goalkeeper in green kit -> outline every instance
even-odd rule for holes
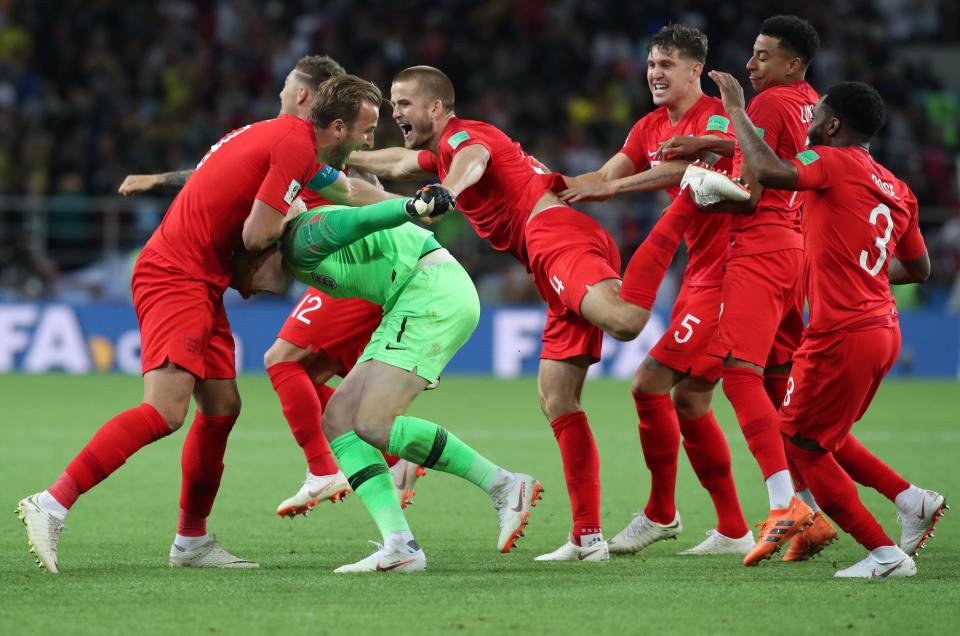
[[[512,473],[498,467],[440,425],[403,414],[413,399],[440,375],[441,371],[474,331],[479,318],[479,301],[471,278],[453,256],[437,242],[432,233],[409,222],[414,217],[430,222],[455,207],[452,194],[440,185],[423,187],[412,199],[392,199],[364,207],[324,206],[304,212],[289,220],[278,253],[263,259],[243,274],[234,274],[240,293],[283,290],[288,274],[335,297],[361,297],[383,306],[384,318],[355,366],[338,387],[324,413],[323,428],[342,471],[378,526],[384,541],[381,549],[359,562],[340,567],[335,572],[416,571],[426,568],[426,557],[410,531],[381,450],[423,466],[462,477],[489,493],[501,521],[498,549],[505,553],[514,547],[541,492],[541,484],[529,475]]]

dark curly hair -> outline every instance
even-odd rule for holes
[[[706,62],[708,47],[708,40],[706,35],[697,28],[679,24],[671,24],[660,29],[651,39],[647,47],[648,53],[655,47],[665,51],[671,51],[675,50],[685,57],[693,59],[702,64]]]
[[[760,28],[760,34],[778,39],[780,46],[797,55],[803,62],[805,66],[811,62],[818,52],[820,45],[819,35],[814,27],[804,19],[790,15],[778,15],[764,20]]]
[[[824,98],[824,106],[845,125],[862,134],[871,137],[883,126],[886,116],[885,104],[879,93],[871,86],[865,83],[853,81],[840,83],[829,88]]]

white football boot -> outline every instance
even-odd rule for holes
[[[406,544],[391,550],[376,542],[370,542],[378,547],[378,550],[369,556],[355,563],[344,565],[334,570],[335,573],[391,572],[400,573],[406,573],[426,570],[426,556],[416,541],[412,540]]]
[[[60,536],[65,527],[64,523],[55,516],[43,510],[37,502],[37,497],[42,493],[37,493],[21,500],[17,505],[16,514],[26,528],[29,549],[34,554],[38,567],[54,574],[59,574],[59,566],[57,558],[57,552]]]
[[[718,172],[697,162],[688,166],[681,181],[681,191],[686,188],[690,188],[690,194],[698,206],[705,207],[724,200],[741,201],[748,201],[751,196],[750,190],[737,179],[733,179],[725,172]]]
[[[754,535],[749,531],[741,538],[731,538],[721,534],[715,528],[706,532],[707,539],[692,548],[679,552],[680,555],[713,555],[730,554],[745,555],[749,553],[755,545]]]
[[[421,466],[407,460],[401,458],[388,470],[390,470],[401,505],[405,509],[408,505],[413,503],[413,499],[415,495],[415,483],[421,477],[425,476],[426,472]]]
[[[608,562],[610,558],[610,552],[607,541],[603,540],[598,534],[598,538],[585,546],[580,546],[575,544],[570,540],[555,551],[535,557],[535,561],[575,561],[598,562]]]
[[[948,507],[946,504],[944,496],[931,490],[925,490],[920,497],[903,508],[898,508],[898,521],[901,528],[901,535],[899,545],[900,549],[910,556],[914,556],[918,550],[924,547],[927,539],[932,537],[936,525]]]
[[[321,501],[328,500],[334,503],[341,501],[351,492],[349,484],[341,470],[334,474],[317,476],[307,471],[305,480],[295,495],[283,501],[277,508],[277,515],[292,518],[298,515],[306,515],[316,507]]]
[[[531,508],[536,506],[536,501],[540,498],[543,491],[542,484],[531,476],[525,474],[517,473],[491,496],[499,517],[500,532],[498,540],[498,552],[507,553],[516,546],[517,540],[522,537],[530,515]]]
[[[259,563],[242,559],[231,554],[221,547],[214,535],[209,541],[192,550],[186,550],[174,544],[171,548],[169,556],[169,566],[174,567],[188,567],[234,569],[259,569]]]
[[[904,553],[903,557],[889,563],[882,563],[870,554],[859,562],[848,568],[838,571],[834,574],[834,578],[857,578],[870,579],[904,577],[913,576],[918,572],[913,558]]]
[[[634,514],[633,519],[628,526],[609,540],[610,552],[617,554],[627,554],[637,552],[656,542],[669,539],[675,539],[683,530],[679,512],[677,512],[672,523],[667,525],[663,525],[653,522],[641,511]]]

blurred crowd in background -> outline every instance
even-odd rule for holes
[[[354,0],[178,0],[136,3],[107,0],[0,0],[0,299],[49,297],[124,299],[128,294],[128,272],[133,256],[162,217],[169,198],[120,199],[115,193],[125,174],[192,168],[214,141],[241,124],[276,116],[283,79],[302,54],[327,54],[387,92],[394,72],[416,63],[441,67],[455,83],[459,116],[486,120],[502,128],[548,166],[570,175],[596,169],[619,148],[633,122],[652,109],[645,76],[647,39],[666,23],[677,22],[700,27],[710,38],[707,68],[732,71],[745,80],[744,67],[760,23],[772,11],[764,1],[649,0],[644,2],[556,0],[452,0],[389,2]],[[809,0],[797,6],[820,32],[823,46],[807,77],[818,90],[850,78],[876,85],[886,100],[890,117],[873,149],[876,157],[913,188],[921,204],[921,223],[935,262],[932,283],[901,302],[960,310],[960,73],[960,4],[954,0]],[[454,214],[437,227],[438,237],[466,263],[487,302],[522,302],[536,299],[523,271],[508,258],[495,254],[474,236],[466,222]],[[637,195],[581,206],[602,221],[628,252],[640,242],[666,202],[662,195]],[[400,135],[385,108],[377,137],[377,146],[400,144]],[[704,78],[705,91],[718,94],[710,79]]]

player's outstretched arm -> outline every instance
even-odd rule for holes
[[[895,258],[891,260],[888,275],[889,281],[891,285],[896,285],[916,283],[924,283],[929,277],[931,266],[928,252],[925,251],[921,257],[914,259],[901,261]]]
[[[319,186],[314,188],[316,192],[334,204],[356,206],[368,205],[386,200],[401,198],[400,195],[385,191],[382,187],[375,186],[365,180],[347,177],[344,173],[338,172],[335,179],[327,185]],[[311,181],[309,185],[314,186],[316,181]]]
[[[746,181],[751,185],[750,180],[755,179],[757,184],[765,188],[794,190],[799,176],[796,168],[791,162],[780,159],[757,132],[755,127],[746,113],[742,87],[732,75],[716,71],[710,71],[709,75],[720,89],[724,107],[733,122],[737,140],[752,179]],[[754,191],[754,197],[759,199],[759,195]]]
[[[429,178],[432,174],[421,169],[418,158],[418,152],[399,147],[394,147],[371,151],[358,151],[351,153],[347,161],[348,166],[357,168],[383,179],[396,180],[419,180]]]
[[[603,181],[591,180],[579,182],[561,193],[561,197],[565,202],[572,203],[583,200],[604,200],[618,194],[628,192],[647,192],[679,186],[685,170],[689,163],[684,161],[667,161],[647,170],[609,181]]]
[[[464,148],[455,155],[451,163],[450,168],[442,185],[452,193],[454,197],[458,197],[464,190],[478,182],[483,175],[490,160],[490,154],[485,146],[478,144],[474,144]]]
[[[193,170],[141,175],[127,175],[119,187],[118,192],[125,196],[133,196],[149,192],[154,192],[160,194],[177,194],[192,174]]]
[[[712,135],[704,135],[699,137],[681,136],[677,135],[661,143],[653,159],[660,161],[672,158],[692,161],[698,159],[713,163],[709,159],[711,155],[729,157],[733,157],[735,149],[735,142],[731,139],[725,139]]]

